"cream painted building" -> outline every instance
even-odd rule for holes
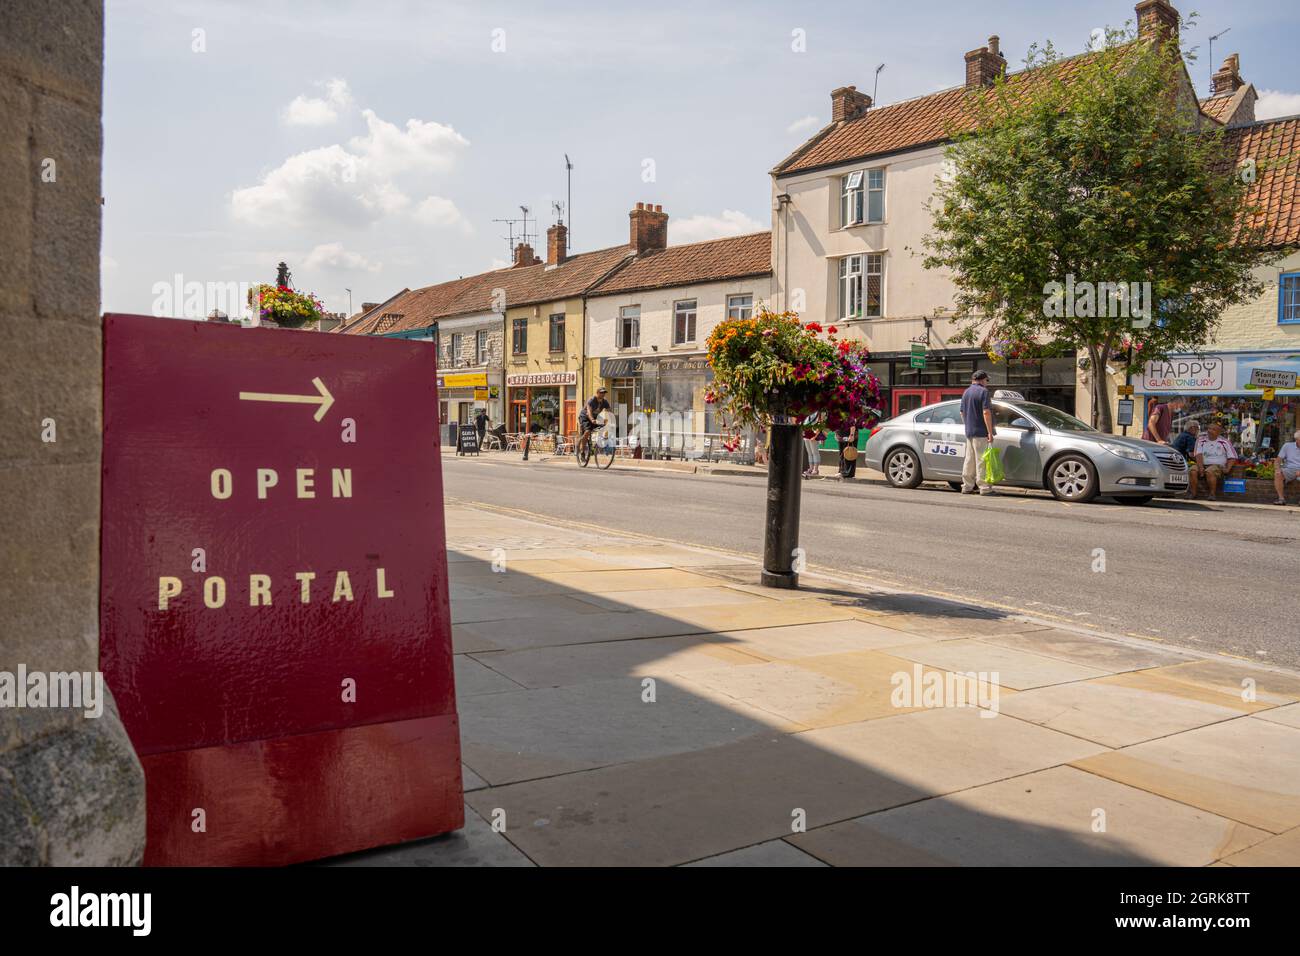
[[[874,369],[883,386],[886,416],[959,394],[977,368],[987,371],[994,383],[1089,420],[1092,411],[1084,372],[1073,355],[1036,362],[994,361],[981,349],[955,344],[955,285],[945,271],[924,269],[921,252],[932,222],[926,207],[945,168],[945,152],[952,130],[970,122],[965,103],[970,91],[993,83],[1007,69],[996,35],[984,46],[965,54],[965,85],[879,108],[852,85],[831,91],[831,122],[772,170],[773,304],[826,324],[836,324],[844,335],[865,341],[875,360]],[[1195,127],[1228,126],[1230,143],[1253,123],[1254,89],[1240,78],[1238,57],[1233,54],[1214,76],[1214,95],[1198,103],[1189,78],[1179,91]],[[1224,317],[1221,348],[1262,349],[1292,337],[1266,317],[1278,303],[1266,295],[1258,304]],[[1179,31],[1179,14],[1167,0],[1140,0],[1135,7],[1139,36],[1150,39]],[[1260,158],[1288,154],[1289,133],[1281,146],[1254,148]],[[925,368],[913,368],[910,353],[915,345],[925,349]],[[1279,207],[1269,211],[1282,225],[1298,217]],[[1261,187],[1260,196],[1276,196]]]
[[[610,401],[623,434],[635,414],[673,415],[673,431],[694,434],[717,433],[711,407],[703,399],[713,375],[707,364],[706,343],[713,328],[726,317],[746,318],[763,305],[771,304],[770,233],[761,233],[644,251],[595,287],[587,297],[587,330],[586,395],[601,384],[610,389]]]
[[[1007,69],[996,36],[987,45],[965,55],[966,85],[883,107],[873,107],[872,98],[849,86],[831,92],[832,122],[772,170],[773,306],[839,329],[843,336],[864,341],[874,357],[873,371],[881,382],[886,417],[961,394],[976,369],[986,369],[995,384],[1016,389],[1031,399],[1074,412],[1077,371],[1072,355],[1033,363],[993,361],[982,349],[956,343],[955,285],[946,271],[926,269],[922,263],[923,242],[932,227],[927,205],[946,166],[945,153],[952,124],[962,119],[970,88],[989,85]],[[911,355],[914,345],[925,351],[924,368],[913,367]]]

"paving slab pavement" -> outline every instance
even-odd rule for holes
[[[463,834],[383,849],[350,865],[1025,865],[1300,865],[1300,674],[1124,637],[1111,638],[992,608],[821,576],[805,576],[799,592],[776,592],[757,586],[758,566],[734,554],[629,534],[559,525],[452,502],[447,525],[467,812]]]

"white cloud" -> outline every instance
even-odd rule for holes
[[[1300,114],[1300,93],[1290,93],[1274,90],[1259,90],[1255,113],[1258,119],[1269,119]]]
[[[286,107],[282,115],[283,122],[287,125],[316,126],[327,125],[336,121],[340,113],[351,107],[352,97],[346,80],[335,78],[323,84],[327,94],[322,98],[315,98],[299,95]]]
[[[817,117],[813,115],[808,115],[788,125],[786,132],[789,134],[794,134],[813,130],[819,125],[819,121]]]
[[[697,215],[686,219],[675,221],[670,219],[669,225],[670,237],[673,244],[681,244],[762,231],[769,227],[740,212],[733,210],[724,210],[720,217],[705,215]]]
[[[335,144],[295,154],[264,175],[258,185],[233,190],[230,209],[237,220],[282,228],[300,228],[310,226],[359,227],[410,209],[412,202],[407,192],[434,175],[448,171],[469,142],[450,126],[410,118],[403,129],[378,117],[372,110],[364,110],[367,133],[350,139],[347,145]]]
[[[382,263],[373,263],[361,254],[347,251],[339,241],[315,246],[304,259],[302,264],[304,269],[336,272],[341,271],[358,271],[377,272],[382,269]]]
[[[434,226],[445,226],[460,225],[468,231],[469,225],[463,217],[453,201],[445,198],[431,195],[420,202],[414,209],[412,215],[417,221]]]

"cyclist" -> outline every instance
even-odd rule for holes
[[[580,454],[584,446],[590,443],[590,435],[599,425],[598,419],[602,412],[610,410],[611,407],[607,399],[607,388],[599,387],[595,395],[586,402],[579,417],[580,430],[581,432],[576,450]]]

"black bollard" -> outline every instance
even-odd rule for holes
[[[801,426],[796,423],[787,424],[774,422],[771,427],[771,437],[768,476],[764,556],[761,585],[794,590],[798,587],[798,574],[794,567],[798,540],[803,452]]]
[[[531,434],[527,434],[525,439],[522,460],[527,461],[529,456],[531,441]]]

